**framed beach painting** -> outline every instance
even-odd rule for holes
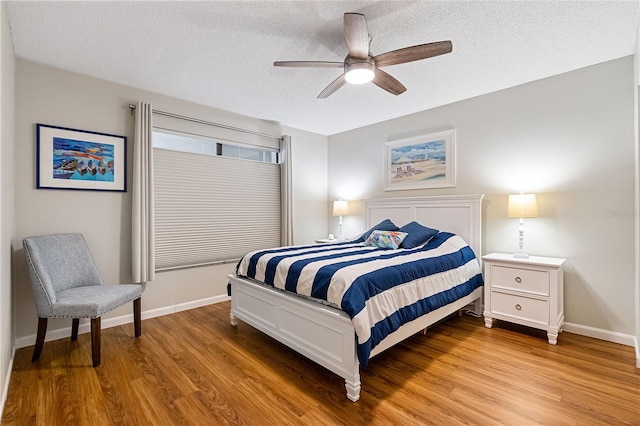
[[[384,190],[400,190],[451,187],[455,187],[455,129],[388,142],[386,144],[384,178]]]
[[[126,192],[126,148],[127,138],[123,136],[67,128],[42,124],[36,124],[37,150],[36,184],[37,188],[117,191]]]

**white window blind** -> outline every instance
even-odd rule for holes
[[[162,270],[236,260],[249,251],[279,246],[281,233],[280,164],[229,158],[154,148],[155,204],[156,270]]]

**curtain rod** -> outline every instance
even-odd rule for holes
[[[190,117],[180,115],[162,111],[156,110],[154,109],[152,112],[157,114],[179,119],[212,126],[222,128],[229,130],[241,132],[264,137],[280,140],[282,139],[282,137],[253,131],[235,127],[207,121]],[[137,105],[129,104],[132,116],[135,109]]]

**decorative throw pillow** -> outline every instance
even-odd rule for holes
[[[374,230],[391,231],[398,231],[399,229],[391,220],[387,219],[384,220],[378,224],[372,227],[364,233],[362,234],[361,238],[363,241],[367,239]]]
[[[392,231],[374,230],[365,241],[365,246],[375,246],[383,248],[398,249],[400,245],[407,235],[407,233],[396,231]]]
[[[401,247],[409,249],[417,247],[423,245],[439,232],[438,230],[427,227],[420,224],[417,222],[413,221],[401,227],[398,231],[404,232],[408,234],[406,238],[402,242]]]

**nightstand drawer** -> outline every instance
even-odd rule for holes
[[[547,270],[528,269],[520,267],[519,268],[496,265],[491,265],[492,284],[492,288],[501,288],[547,296],[549,295],[549,276]]]
[[[518,318],[541,324],[548,325],[549,311],[549,304],[547,300],[542,300],[498,292],[492,292],[491,297],[492,313],[504,315],[514,318]]]

